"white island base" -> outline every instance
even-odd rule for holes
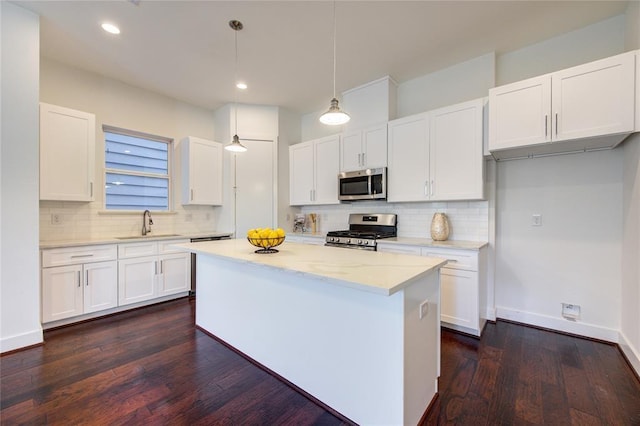
[[[292,383],[354,422],[365,425],[386,425],[417,424],[436,394],[440,363],[439,290],[439,260],[412,256],[285,243],[278,254],[254,254],[253,249],[245,240],[181,245],[197,253],[197,270],[196,325],[215,336]],[[380,273],[376,277],[377,287],[367,288],[366,283],[336,279],[330,276],[341,275],[348,279],[350,267],[354,275],[362,274],[367,262],[390,269],[401,268],[404,261],[412,264],[412,268],[423,272],[401,274],[395,286],[380,288]],[[423,264],[416,264],[415,259],[424,259]]]

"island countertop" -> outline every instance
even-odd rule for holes
[[[332,247],[286,242],[276,248],[280,251],[272,254],[260,254],[253,252],[257,249],[245,239],[232,239],[219,241],[179,244],[173,246],[199,254],[226,258],[242,263],[248,262],[265,266],[324,278],[329,283],[384,295],[391,295],[409,285],[413,279],[429,273],[444,265],[447,261],[439,258],[416,256]]]

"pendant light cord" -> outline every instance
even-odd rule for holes
[[[336,98],[336,1],[334,0],[333,3],[333,98]]]
[[[235,120],[235,136],[238,133],[237,128],[237,111],[238,107],[237,102],[237,93],[238,91],[236,86],[238,79],[238,32],[237,28],[234,32],[235,38],[235,56],[234,87],[234,98]]]

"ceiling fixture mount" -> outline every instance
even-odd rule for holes
[[[111,23],[106,22],[101,24],[101,28],[105,31],[112,34],[120,34],[120,29],[115,25]]]
[[[241,144],[237,133],[237,89],[234,93],[234,103],[235,125],[235,133],[232,139],[231,143],[225,146],[225,150],[237,153],[240,152],[246,152],[247,148]],[[234,79],[237,83],[238,59],[238,48],[237,37],[238,31],[243,30],[243,25],[240,21],[236,20],[229,21],[229,26],[234,30],[235,34],[235,77]]]
[[[340,109],[336,95],[336,3],[335,0],[333,2],[333,97],[330,103],[329,109],[319,117],[321,123],[329,125],[339,125],[347,123],[350,119],[350,116],[345,112]]]

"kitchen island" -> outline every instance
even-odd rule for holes
[[[175,245],[197,254],[197,278],[199,285],[196,301],[196,325],[254,360],[348,418],[360,424],[417,424],[436,393],[440,366],[440,308],[439,268],[447,262],[442,259],[300,244],[285,242],[276,254],[256,254],[253,247],[244,239]]]

